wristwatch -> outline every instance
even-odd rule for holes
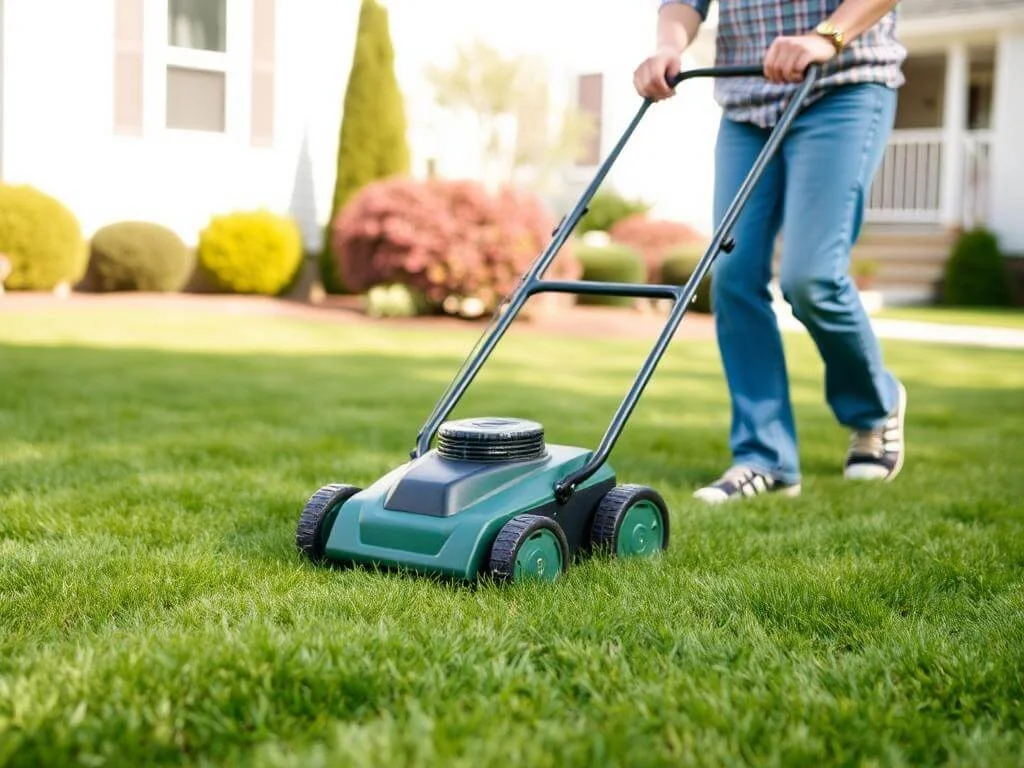
[[[817,34],[827,38],[833,45],[837,53],[841,53],[845,46],[844,34],[831,21],[823,21],[814,29]]]

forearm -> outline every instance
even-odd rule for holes
[[[686,50],[695,37],[702,22],[702,18],[698,11],[689,5],[683,3],[676,2],[663,4],[659,10],[657,26],[657,47],[662,50],[671,50],[679,54]]]
[[[843,0],[837,9],[826,20],[835,25],[843,34],[846,43],[851,42],[873,26],[897,6],[899,0]]]

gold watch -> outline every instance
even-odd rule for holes
[[[823,21],[814,29],[817,34],[827,38],[833,45],[837,53],[841,53],[845,46],[844,34],[831,22],[827,21]]]

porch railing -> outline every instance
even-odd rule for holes
[[[945,159],[943,129],[900,129],[893,132],[868,197],[866,215],[871,221],[909,223],[940,223],[943,214],[942,177]],[[992,136],[989,131],[976,130],[964,132],[962,179],[959,188],[963,190],[962,223],[967,228],[987,222],[989,206],[989,186]]]
[[[938,223],[941,213],[941,170],[943,158],[943,131],[939,129],[904,130],[893,132],[871,189],[867,203],[867,214],[873,221]]]

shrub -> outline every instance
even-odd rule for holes
[[[641,201],[631,201],[612,191],[603,191],[597,193],[590,202],[586,213],[580,220],[576,228],[577,234],[584,234],[590,231],[609,231],[615,224],[635,214],[647,214],[651,206]]]
[[[705,246],[694,245],[670,251],[665,257],[661,266],[661,281],[669,285],[684,285],[689,281],[706,249]],[[709,270],[699,284],[692,303],[690,309],[699,313],[712,314],[711,284],[712,280],[711,271]]]
[[[408,172],[410,164],[410,152],[407,141],[407,122],[403,100],[394,69],[394,52],[390,34],[388,10],[376,0],[362,0],[351,69],[345,93],[337,157],[337,172],[329,222],[333,222],[337,214],[362,187],[372,181]],[[338,279],[330,254],[330,227],[329,223],[322,254],[321,270],[325,288],[332,293],[343,293],[346,287]]]
[[[1008,270],[996,236],[987,230],[979,228],[962,234],[958,239],[944,268],[943,298],[945,304],[965,306],[1004,306],[1013,302]]]
[[[302,240],[298,227],[292,219],[262,210],[246,212],[239,212],[213,217],[207,227],[200,233],[198,256],[201,266],[222,289],[238,293],[254,293],[275,296],[289,285],[302,261]]]
[[[111,224],[99,229],[92,237],[89,271],[96,289],[100,291],[114,291],[133,290],[152,292],[172,292],[182,290],[191,275],[195,262],[194,253],[175,232],[161,225],[153,223],[128,221]]]
[[[660,268],[661,262],[670,251],[704,241],[704,237],[691,227],[683,223],[669,220],[651,219],[642,214],[635,214],[616,223],[608,233],[613,241],[632,247],[643,255],[647,267],[649,280],[655,280]]]
[[[536,196],[508,189],[490,195],[478,182],[436,179],[418,180],[395,178],[371,183],[355,197],[334,222],[332,244],[339,274],[350,289],[361,293],[381,284],[403,283],[422,293],[431,311],[443,311],[444,301],[454,296],[479,298],[488,312],[493,310],[502,297],[508,294],[550,239],[554,221]],[[547,273],[552,277],[576,278],[580,269],[567,248],[563,248]]]
[[[582,265],[583,279],[602,282],[645,283],[647,274],[645,264],[641,255],[635,250],[627,246],[613,244],[605,246],[582,245],[575,252]],[[580,304],[614,306],[634,306],[636,299],[628,297],[581,295],[578,300]]]
[[[382,285],[375,286],[369,290],[366,297],[367,305],[367,314],[373,317],[413,317],[423,313],[424,309],[424,301],[422,295],[408,286],[401,284]]]
[[[51,290],[63,283],[74,284],[83,276],[88,257],[87,244],[83,238],[80,225],[74,214],[55,198],[31,186],[23,185],[15,186],[0,184],[0,252],[6,255],[11,263],[11,272],[5,282],[7,288],[15,290]]]

